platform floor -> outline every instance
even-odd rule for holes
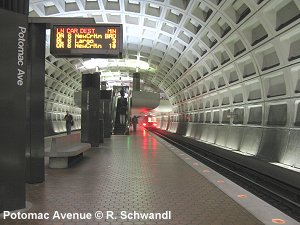
[[[99,148],[95,148],[87,152],[83,160],[69,169],[47,169],[46,183],[27,186],[27,200],[32,203],[32,208],[26,212],[48,213],[52,216],[56,210],[60,213],[93,213],[93,218],[89,220],[1,220],[0,224],[39,224],[66,224],[85,224],[89,225],[96,224],[129,224],[142,224],[205,225],[258,225],[263,224],[257,219],[181,159],[155,138],[146,131],[140,130],[128,136],[114,136],[110,139],[105,139],[105,143]],[[134,212],[132,211],[155,213],[171,211],[171,220],[128,220],[120,218],[120,211]],[[105,211],[113,211],[117,219],[101,220],[94,219],[94,213],[101,210],[105,215]]]

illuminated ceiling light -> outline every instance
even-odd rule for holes
[[[139,1],[135,0],[129,0],[129,3],[132,4],[138,4],[136,5],[140,4]]]
[[[151,3],[149,3],[149,6],[153,8],[159,9],[160,8],[159,5]]]
[[[98,67],[101,69],[109,67],[121,67],[134,68],[138,68],[143,70],[147,70],[151,67],[149,67],[149,63],[143,61],[131,59],[122,60],[116,59],[111,60],[103,59],[92,59],[84,62],[83,61],[83,66],[87,69],[93,69],[97,67]]]
[[[93,69],[97,67],[101,68],[106,67],[108,62],[107,61],[106,59],[90,59],[92,60],[88,60],[84,62],[83,61],[83,66],[88,69]]]
[[[131,60],[127,60],[124,62],[128,65],[127,67],[135,68],[139,68],[145,70],[149,69],[149,64],[146,62],[138,60],[134,60],[130,59]]]

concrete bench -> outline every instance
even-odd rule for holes
[[[50,148],[46,146],[46,142],[49,147],[49,138],[45,139],[45,156],[49,156],[49,167],[52,168],[68,168],[70,165],[79,160],[83,157],[83,152],[84,152],[91,148],[90,144],[85,143],[81,143],[80,133],[73,133],[75,134],[68,135],[64,135],[56,136],[51,138],[51,144]]]

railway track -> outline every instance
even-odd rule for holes
[[[265,201],[296,220],[300,223],[300,190],[297,188],[271,177],[233,161],[224,158],[218,155],[194,145],[186,140],[176,140],[165,132],[154,129],[147,129],[183,151],[229,179]]]

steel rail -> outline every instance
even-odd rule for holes
[[[242,186],[249,191],[256,195],[260,192],[260,195],[264,194],[263,198],[270,204],[284,212],[296,220],[300,222],[300,204],[296,201],[283,195],[274,189],[283,189],[287,192],[289,196],[294,196],[295,199],[299,201],[300,197],[298,193],[295,193],[295,189],[296,190],[300,191],[296,188],[282,182],[276,179],[261,173],[257,171],[230,160],[224,158],[220,156],[182,140],[178,141],[173,139],[165,134],[161,133],[158,130],[150,129],[148,130],[177,147],[205,164],[210,164],[209,167],[213,166],[216,171],[222,173],[226,177],[230,179],[235,178],[233,182],[237,183]],[[271,183],[276,187],[271,188],[265,184],[260,184],[254,180],[263,180],[264,182]],[[251,177],[243,175],[241,171],[245,174],[245,169],[247,173],[251,172]],[[205,153],[206,157],[205,155],[198,153],[199,150]],[[223,165],[228,163],[232,165],[230,169],[228,165]],[[232,167],[239,168],[234,171]],[[278,203],[270,202],[272,200]],[[196,148],[198,151],[195,151]]]

